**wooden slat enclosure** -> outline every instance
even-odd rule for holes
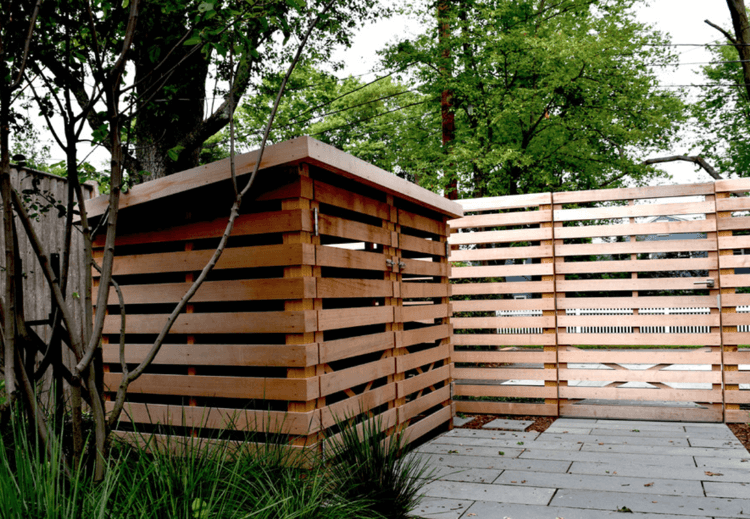
[[[458,411],[468,412],[701,421],[747,422],[750,403],[750,352],[744,344],[750,343],[750,261],[743,255],[750,250],[750,180],[733,180],[702,184],[527,195],[460,201],[467,215],[449,222],[451,229],[453,301],[455,403]]]
[[[282,442],[296,449],[317,451],[324,435],[335,434],[336,421],[349,417],[381,417],[387,426],[403,425],[411,441],[438,427],[451,427],[451,310],[447,255],[448,219],[462,215],[462,207],[306,136],[267,148],[263,166],[220,261],[175,324],[147,373],[130,387],[120,434],[136,429],[158,435],[211,436],[221,429],[252,433],[257,441]],[[166,318],[210,257],[224,229],[232,191],[227,162],[221,162],[137,186],[126,195],[119,219],[114,270],[126,304],[125,360],[131,367],[144,358]],[[117,295],[111,290],[106,311],[103,357],[106,371],[103,384],[113,393],[121,378],[119,346],[120,319]],[[237,158],[240,184],[258,156],[251,153]],[[95,198],[90,205],[94,215],[102,215],[104,201]]]

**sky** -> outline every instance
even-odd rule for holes
[[[717,31],[703,22],[707,19],[722,27],[731,28],[731,20],[726,3],[722,0],[652,0],[636,10],[641,22],[650,24],[658,30],[671,35],[672,42],[678,44],[701,44],[713,42],[722,37]],[[376,50],[404,35],[414,34],[419,28],[415,22],[402,16],[367,26],[360,33],[350,49],[341,50],[334,56],[347,64],[343,74],[361,75],[369,72],[377,67]],[[680,56],[680,66],[675,70],[661,71],[659,78],[662,85],[687,85],[701,82],[697,73],[704,62],[710,61],[711,55],[702,47],[679,47],[675,50]],[[672,175],[674,179],[662,182],[670,184],[700,183],[714,180],[706,173],[687,162],[676,162],[660,166]],[[670,154],[694,154],[698,151],[682,146]],[[375,75],[371,74],[367,77],[374,79]],[[688,89],[693,93],[697,89]]]
[[[727,6],[723,0],[652,0],[638,8],[637,12],[641,21],[653,25],[656,29],[671,35],[672,42],[678,44],[701,44],[716,41],[721,35],[703,21],[707,19],[720,26],[729,28],[731,24]],[[351,48],[338,50],[334,57],[345,62],[345,70],[338,72],[340,76],[365,74],[364,79],[371,79],[377,76],[371,72],[377,68],[378,58],[376,51],[396,38],[413,34],[419,30],[418,23],[403,16],[399,16],[366,26],[357,36]],[[676,70],[662,71],[659,76],[662,85],[686,85],[701,81],[696,73],[701,65],[711,58],[703,47],[677,47],[681,64]],[[661,166],[673,176],[673,180],[664,182],[678,184],[712,181],[708,174],[688,163],[671,163]],[[109,155],[101,148],[93,153],[89,160],[95,164],[106,164]],[[52,161],[62,160],[64,153],[55,146],[52,150]],[[684,146],[674,150],[674,154],[691,154],[697,152]]]

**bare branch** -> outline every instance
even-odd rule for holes
[[[38,0],[34,8],[29,24],[28,32],[26,38],[21,62],[18,68],[18,74],[15,80],[10,85],[8,90],[11,91],[16,89],[20,84],[24,76],[24,71],[30,48],[35,22],[40,10],[42,0]]]
[[[694,163],[703,169],[716,180],[722,180],[721,176],[702,156],[696,156],[676,155],[674,156],[663,157],[648,159],[642,162],[643,165],[648,165],[680,161],[684,161]]]
[[[723,34],[732,44],[736,46],[739,44],[735,38],[727,31],[706,19],[704,22],[705,23]]]

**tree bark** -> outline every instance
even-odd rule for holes
[[[730,12],[735,33],[736,39],[733,43],[738,52],[741,62],[745,87],[749,100],[750,98],[750,28],[747,11],[744,0],[727,0],[727,4]]]
[[[648,159],[642,162],[642,164],[647,165],[679,161],[685,161],[693,163],[697,165],[703,169],[716,180],[722,180],[721,176],[702,156],[694,156],[676,155],[672,156]]]

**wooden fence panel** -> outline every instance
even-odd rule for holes
[[[453,283],[455,385],[454,396],[457,412],[485,412],[505,414],[557,415],[557,383],[555,339],[553,235],[552,220],[552,198],[549,193],[519,196],[460,201],[467,216],[450,222],[452,234],[450,239]]]

